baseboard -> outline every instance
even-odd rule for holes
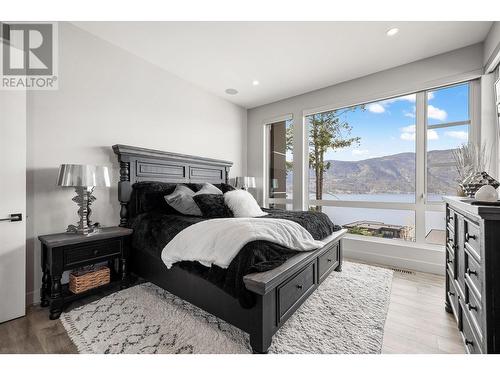
[[[30,306],[32,305],[39,304],[40,302],[40,291],[38,290],[34,291],[28,292],[26,294],[26,306]]]
[[[360,239],[347,238],[343,240],[345,257],[356,260],[399,268],[441,275],[444,275],[445,265],[445,255],[444,251],[429,250],[424,248],[420,249],[413,245],[409,247],[402,244],[384,244],[367,241]]]

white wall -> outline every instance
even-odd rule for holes
[[[499,134],[497,112],[495,100],[494,84],[498,76],[498,65],[500,62],[500,22],[496,20],[493,24],[484,42],[483,59],[486,74],[481,78],[481,111],[482,127],[481,140],[488,150],[492,150],[489,169],[492,176],[498,179],[500,176],[500,162],[498,148],[499,150]]]
[[[151,64],[68,23],[59,23],[59,89],[55,91],[31,91],[28,96],[27,111],[28,137],[27,196],[27,250],[28,254],[27,277],[28,301],[33,296],[37,302],[41,276],[39,235],[64,231],[67,225],[77,221],[76,206],[71,200],[75,192],[55,186],[58,167],[61,163],[75,163],[105,165],[111,167],[112,185],[110,189],[96,189],[97,200],[93,206],[92,219],[106,226],[115,225],[119,222],[119,207],[117,195],[118,168],[111,146],[118,143],[234,161],[231,176],[246,174],[246,110],[202,90]]]
[[[500,21],[495,21],[492,26],[484,42],[483,59],[483,65],[486,67],[490,65],[495,62],[498,64],[500,58],[499,54],[500,54]],[[491,71],[496,67],[491,66]]]
[[[263,192],[264,136],[263,125],[271,119],[288,114],[292,114],[294,121],[294,192],[294,209],[307,209],[300,192],[301,185],[306,192],[307,182],[303,176],[307,176],[307,165],[302,169],[304,153],[304,137],[303,116],[305,112],[338,108],[404,94],[469,79],[481,77],[483,69],[483,47],[481,43],[363,77],[266,105],[248,110],[247,143],[248,175],[257,177],[257,196],[262,202]],[[359,241],[351,240],[345,242],[346,255],[375,262],[430,272],[443,272],[443,251],[433,252],[433,256],[429,258],[429,252],[437,249],[429,245],[425,251],[415,251],[415,246],[407,246],[405,251],[401,246],[391,246],[387,243],[382,243],[377,248],[384,248],[385,254],[377,254],[375,243],[363,243]],[[371,250],[371,256],[367,255]]]

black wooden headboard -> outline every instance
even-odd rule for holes
[[[229,170],[233,163],[229,161],[220,160],[202,157],[174,153],[130,146],[122,145],[115,145],[111,147],[117,156],[120,164],[120,180],[118,184],[118,197],[121,206],[120,213],[120,226],[126,226],[128,219],[128,206],[132,192],[132,185],[137,182],[144,181],[155,181],[171,183],[201,183],[205,182],[216,183],[228,183],[229,175]]]

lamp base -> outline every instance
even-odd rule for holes
[[[99,223],[96,223],[85,229],[86,228],[78,228],[78,226],[72,224],[68,225],[66,232],[69,233],[73,233],[82,235],[86,235],[99,233],[102,227]]]
[[[78,234],[82,235],[86,235],[98,232],[101,228],[99,223],[92,224],[90,220],[90,215],[91,213],[90,206],[96,198],[92,195],[94,188],[93,186],[91,187],[76,187],[74,191],[78,194],[72,199],[79,207],[78,211],[79,219],[77,225],[69,225],[66,232]]]

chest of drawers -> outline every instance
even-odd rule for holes
[[[468,199],[456,197],[445,197],[446,211],[446,310],[454,315],[461,333],[464,344],[468,353],[500,353],[500,206],[490,206],[472,205]]]

